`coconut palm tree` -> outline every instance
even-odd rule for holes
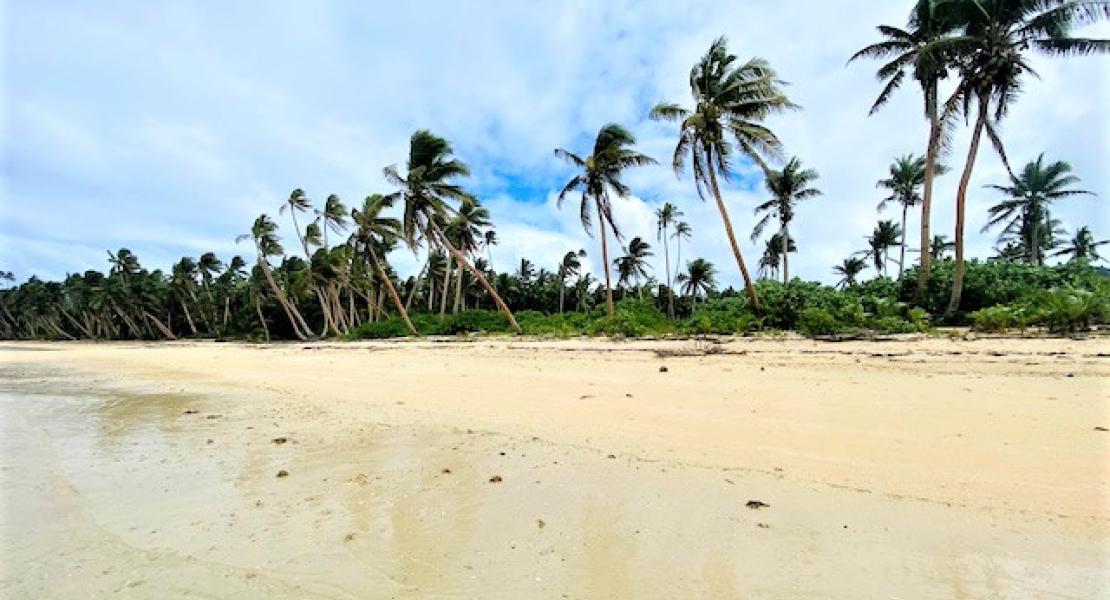
[[[797,204],[803,200],[823,195],[821,191],[809,186],[820,176],[815,169],[803,169],[799,159],[794,157],[780,170],[768,171],[765,183],[768,191],[772,194],[772,198],[757,206],[754,211],[756,215],[763,215],[753,228],[752,241],[756,240],[773,218],[779,225],[778,237],[781,247],[778,254],[782,261],[783,284],[789,283],[788,253],[794,250],[787,248],[788,243],[794,243],[789,233],[789,224],[793,220]]]
[[[672,236],[676,242],[676,258],[674,271],[677,273],[681,264],[681,248],[683,240],[689,242],[692,238],[692,228],[687,222],[681,221],[675,224]]]
[[[945,258],[946,254],[955,247],[954,242],[949,241],[947,235],[935,235],[930,245],[930,250],[932,261],[939,261]]]
[[[782,145],[778,137],[762,123],[769,115],[796,108],[780,89],[784,84],[767,62],[761,59],[753,59],[737,65],[737,57],[728,52],[725,37],[714,41],[707,52],[691,69],[689,82],[694,103],[694,109],[687,109],[672,103],[661,103],[651,110],[650,117],[680,123],[679,139],[675,149],[672,165],[676,173],[681,175],[688,155],[691,164],[698,194],[703,200],[707,191],[715,200],[733,253],[744,281],[746,291],[754,309],[759,310],[759,301],[736,238],[718,183],[718,174],[727,181],[730,177],[731,161],[736,151],[752,160],[764,170],[768,171],[767,161],[781,157]]]
[[[448,142],[426,130],[419,130],[412,135],[406,174],[402,175],[394,164],[383,169],[386,180],[399,189],[388,197],[403,200],[404,208],[402,223],[403,238],[414,252],[425,240],[433,248],[444,248],[480,282],[517,334],[522,332],[511,311],[485,277],[449,240],[438,222],[457,212],[450,204],[474,199],[451,180],[469,175],[469,168],[453,156],[453,150]]]
[[[564,297],[566,278],[579,275],[581,271],[581,258],[587,257],[584,248],[576,252],[567,252],[560,262],[557,273],[557,278],[559,282],[559,314],[564,314]]]
[[[695,307],[699,292],[707,296],[716,287],[716,270],[712,263],[701,258],[696,258],[688,263],[686,273],[678,275],[678,280],[682,285],[683,293],[690,296]]]
[[[267,215],[263,214],[254,221],[250,234],[241,235],[236,238],[237,242],[247,239],[252,239],[255,245],[257,253],[257,264],[270,287],[272,292],[285,312],[298,339],[305,341],[312,335],[312,331],[308,326],[299,312],[289,301],[285,293],[278,285],[273,276],[268,260],[272,256],[281,256],[284,251],[276,234],[277,226]]]
[[[762,277],[766,276],[777,277],[780,268],[784,263],[782,256],[784,243],[781,233],[776,233],[766,240],[764,251],[758,264],[758,274]],[[786,244],[786,250],[790,252],[797,252],[796,242],[791,236]]]
[[[675,316],[674,311],[674,303],[673,282],[671,276],[671,268],[669,256],[669,246],[670,230],[676,223],[677,219],[683,216],[683,212],[674,205],[668,202],[655,211],[657,230],[657,241],[662,241],[664,246],[664,256],[668,301],[668,315],[672,320]]]
[[[1094,237],[1089,227],[1085,226],[1076,231],[1075,236],[1067,242],[1067,245],[1055,252],[1053,256],[1070,256],[1069,261],[1092,262],[1097,262],[1103,260],[1098,252],[1098,248],[1105,245],[1110,244],[1110,240],[1095,241]]]
[[[327,235],[329,230],[338,235],[346,228],[347,222],[347,208],[336,194],[330,194],[326,199],[323,211],[317,211],[317,219],[322,223],[323,239],[323,247],[327,249],[328,245]]]
[[[911,155],[905,155],[898,158],[890,165],[889,176],[878,181],[877,188],[889,190],[890,194],[879,203],[877,208],[881,212],[891,203],[900,205],[902,209],[901,221],[902,237],[899,244],[898,277],[900,278],[905,268],[906,236],[907,231],[906,224],[908,209],[922,202],[922,197],[919,191],[926,179],[927,158]],[[933,166],[935,175],[943,175],[947,170],[944,165],[937,164]],[[928,247],[923,252],[929,252]]]
[[[648,270],[650,266],[647,259],[654,255],[650,250],[650,245],[639,237],[635,237],[630,240],[626,254],[613,261],[619,275],[618,285],[623,286],[631,282],[634,286],[639,286],[640,282],[648,276]],[[642,289],[640,295],[642,298]]]
[[[1049,209],[1053,202],[1062,198],[1080,195],[1095,195],[1089,191],[1071,188],[1080,181],[1078,177],[1071,174],[1071,167],[1067,162],[1059,161],[1045,165],[1043,152],[1036,160],[1026,164],[1019,175],[1011,175],[1010,185],[988,185],[987,187],[1006,194],[1007,198],[988,209],[989,220],[982,229],[983,233],[1005,222],[1007,230],[1023,231],[1029,234],[1029,240],[1022,240],[1029,251],[1029,262],[1039,265],[1043,264],[1044,256],[1041,252],[1041,241],[1037,237],[1043,227],[1031,225],[1047,222]],[[1031,224],[1022,227],[1023,222]]]
[[[495,229],[489,228],[483,234],[483,245],[486,250],[487,254],[489,269],[493,271],[492,254],[491,248],[499,243]]]
[[[883,84],[883,89],[869,111],[872,115],[878,112],[906,80],[907,74],[916,80],[922,91],[924,115],[929,124],[929,130],[923,171],[920,228],[920,251],[922,256],[916,296],[919,302],[926,296],[930,274],[931,210],[935,177],[942,144],[943,130],[939,98],[940,82],[948,77],[950,61],[945,53],[932,50],[955,28],[955,22],[947,9],[948,2],[933,0],[917,0],[911,12],[907,29],[881,24],[877,29],[883,39],[864,48],[851,57],[850,62],[863,58],[881,59],[885,61],[875,75]]]
[[[867,239],[869,248],[863,254],[870,257],[876,270],[880,276],[887,276],[887,268],[890,261],[889,254],[889,249],[898,245],[902,234],[900,226],[892,220],[880,220],[873,232]]]
[[[478,251],[483,235],[483,229],[491,225],[488,210],[475,200],[462,201],[457,211],[447,225],[447,232],[451,239],[455,241],[460,251],[466,255],[472,255]],[[463,276],[460,265],[456,267],[455,296],[452,313],[457,314],[462,307],[463,291]]]
[[[607,313],[612,316],[614,312],[607,243],[607,226],[618,240],[623,238],[613,218],[610,192],[620,198],[627,198],[632,191],[620,180],[624,171],[632,167],[656,164],[655,160],[632,149],[636,142],[634,136],[620,125],[612,123],[602,127],[595,140],[592,153],[585,158],[561,148],[555,150],[555,155],[567,161],[579,170],[563,187],[558,197],[558,203],[560,207],[568,194],[577,191],[581,193],[579,212],[581,222],[588,235],[592,236],[591,227],[591,211],[596,211],[601,249],[601,266],[605,273]]]
[[[843,260],[842,263],[833,267],[833,272],[841,277],[836,286],[842,289],[856,284],[858,275],[866,268],[866,261],[858,257],[850,257]]]
[[[374,194],[365,198],[362,208],[352,210],[351,217],[356,229],[353,238],[356,242],[356,248],[361,247],[375,272],[378,280],[386,289],[394,305],[409,331],[414,335],[419,335],[410,318],[390,277],[383,266],[378,249],[391,247],[400,236],[401,224],[398,219],[382,216],[383,211],[393,207],[393,200],[380,194]]]
[[[1049,213],[1045,212],[1039,220],[1017,218],[1008,224],[998,237],[997,242],[1001,247],[998,254],[1007,260],[1034,264],[1035,257],[1041,261],[1062,243],[1067,233],[1061,221],[1052,217]]]
[[[953,313],[959,309],[964,277],[964,232],[967,193],[982,134],[986,133],[1009,169],[996,125],[1006,114],[1020,92],[1026,75],[1035,74],[1029,61],[1030,49],[1054,56],[1068,56],[1110,51],[1110,41],[1070,37],[1072,27],[1090,23],[1110,15],[1107,3],[1066,0],[964,0],[952,3],[962,34],[938,42],[929,54],[938,57],[955,56],[960,73],[960,82],[945,106],[948,113],[961,112],[969,118],[974,113],[975,119],[967,155],[956,198],[955,257],[952,288],[946,312]]]

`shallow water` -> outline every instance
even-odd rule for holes
[[[787,474],[708,468],[478,431],[355,422],[297,401],[249,402],[234,397],[84,391],[59,384],[48,372],[7,370],[0,376],[0,532],[0,598],[126,597],[367,598],[859,598],[1094,597],[1106,590],[1100,541],[1070,537],[1056,528],[992,514],[790,481]],[[757,510],[744,506],[752,498],[771,505]]]

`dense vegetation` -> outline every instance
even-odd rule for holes
[[[968,186],[984,133],[1010,169],[999,125],[1028,77],[1031,52],[1060,56],[1110,51],[1110,41],[1070,37],[1070,29],[1110,16],[1110,3],[1054,0],[918,0],[905,27],[879,26],[882,39],[851,57],[883,59],[877,75],[884,85],[871,111],[878,111],[907,80],[919,84],[929,132],[922,155],[899,156],[876,185],[885,193],[877,209],[896,208],[899,218],[878,221],[864,249],[831,268],[839,280],[835,287],[790,278],[790,259],[802,243],[791,234],[791,223],[809,202],[823,202],[819,173],[788,154],[765,120],[778,112],[796,110],[772,66],[757,58],[741,63],[718,38],[690,71],[690,104],[660,103],[649,116],[679,125],[671,166],[680,177],[689,169],[699,196],[716,204],[744,289],[717,289],[717,267],[700,257],[683,261],[681,245],[694,235],[680,208],[667,202],[657,210],[657,245],[637,236],[625,242],[611,199],[633,193],[621,178],[628,169],[653,167],[656,160],[637,151],[633,135],[616,123],[601,128],[589,153],[555,150],[575,171],[559,193],[559,201],[574,200],[584,229],[598,238],[602,280],[583,271],[584,249],[569,249],[557,265],[537,266],[525,258],[511,268],[493,269],[489,249],[499,241],[487,210],[461,183],[470,173],[447,141],[424,129],[413,134],[405,167],[386,166],[382,175],[393,190],[368,196],[353,210],[332,194],[318,206],[299,188],[280,206],[295,234],[283,244],[276,221],[263,213],[240,240],[254,244],[254,265],[237,256],[225,262],[211,253],[183,258],[167,271],[145,269],[127,248],[109,254],[109,272],[87,271],[54,283],[32,278],[0,292],[0,339],[173,339],[184,337],[275,339],[357,338],[501,331],[542,335],[604,335],[741,334],[754,331],[795,329],[809,335],[921,331],[939,323],[970,323],[986,332],[1041,325],[1058,332],[1076,332],[1107,321],[1109,289],[1105,272],[1098,269],[1100,242],[1086,226],[1069,235],[1051,214],[1052,204],[1087,195],[1068,163],[1039,157],[991,188],[1002,199],[988,211],[986,229],[1000,229],[996,255],[984,260],[968,259],[964,246]],[[751,240],[766,243],[752,277],[718,181],[730,179],[735,160],[746,160],[762,170],[768,198],[758,206]],[[947,172],[949,133],[965,119],[973,129],[954,204],[957,219],[952,241],[930,230],[934,178]],[[399,277],[388,258],[401,244],[428,257],[417,275]],[[916,247],[906,237],[909,211],[919,211],[921,227]],[[657,272],[651,261],[662,249],[663,268]],[[0,281],[15,282],[14,274],[0,272]],[[1046,266],[1047,256],[1068,262]]]

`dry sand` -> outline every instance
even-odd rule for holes
[[[718,345],[690,342],[482,341],[249,346],[216,344],[0,344],[0,597],[9,598],[807,598],[1110,598],[1110,431],[1110,368],[1110,347],[1105,340],[1009,340],[818,343],[798,340],[737,340]]]

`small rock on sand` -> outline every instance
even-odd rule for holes
[[[498,483],[502,482],[502,477],[499,475],[493,475],[489,480],[490,483]]]
[[[745,505],[750,509],[758,509],[771,506],[770,505],[759,500],[749,500]]]
[[[659,368],[659,372],[667,372],[669,371],[668,367],[664,366],[660,366]]]
[[[277,437],[272,440],[273,444],[279,445],[284,444],[288,442],[288,439],[285,437]]]
[[[287,470],[282,469],[277,472],[276,475],[277,478],[283,478],[288,476],[289,474]]]

